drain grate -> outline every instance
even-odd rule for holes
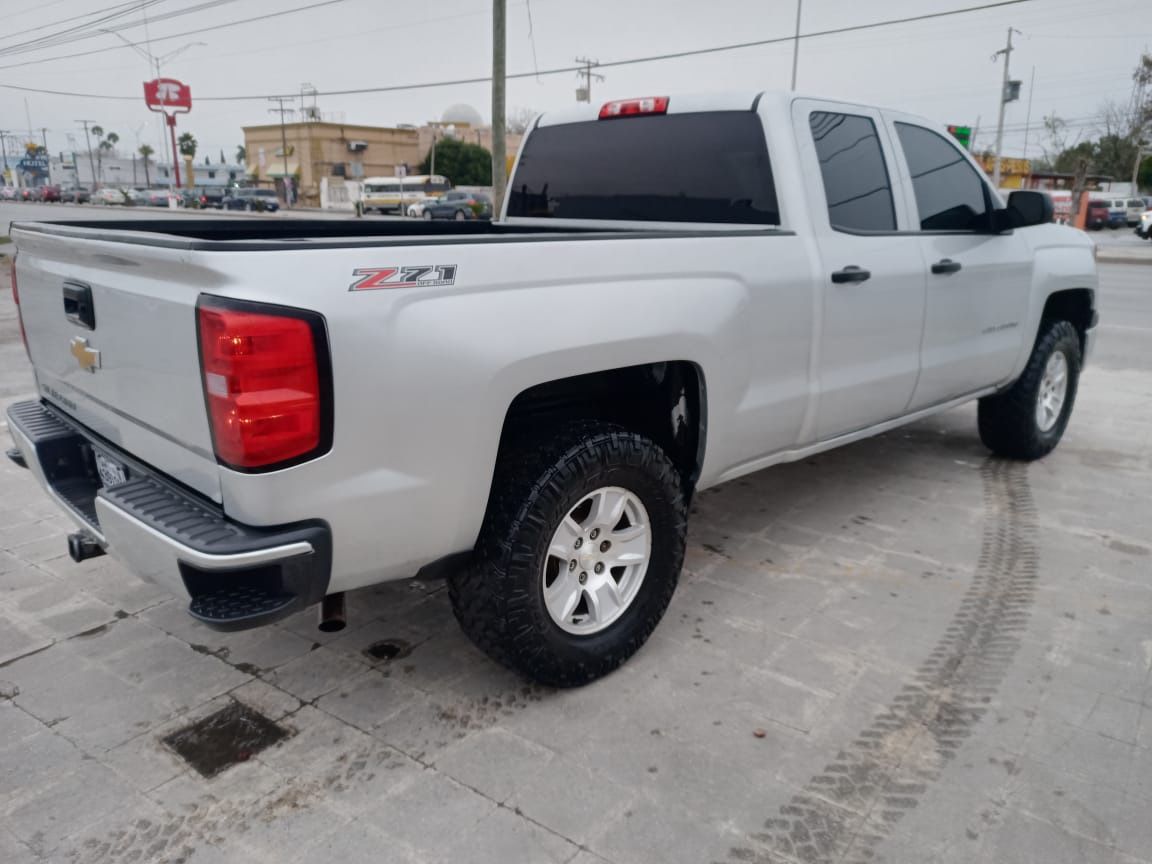
[[[288,731],[260,713],[239,702],[234,703],[162,739],[164,743],[184,759],[204,777],[212,777],[233,765],[246,761],[258,753],[288,736]]]
[[[362,651],[365,655],[374,660],[385,662],[404,657],[411,653],[412,646],[404,640],[396,639],[386,639],[374,643]]]

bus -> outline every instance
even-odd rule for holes
[[[439,175],[412,175],[405,177],[369,177],[362,180],[362,199],[364,212],[375,210],[381,213],[392,210],[402,215],[408,205],[426,197],[438,197],[453,187],[446,177]]]

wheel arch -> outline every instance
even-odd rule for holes
[[[518,393],[505,412],[498,451],[503,455],[530,430],[559,428],[574,421],[595,420],[616,424],[650,438],[664,450],[680,474],[686,499],[691,499],[703,465],[707,440],[707,387],[703,370],[695,361],[670,360],[627,366],[577,375],[536,384]]]
[[[1063,289],[1049,294],[1045,301],[1036,338],[1043,332],[1044,324],[1049,321],[1066,320],[1076,329],[1080,342],[1081,352],[1085,349],[1088,330],[1095,325],[1095,290],[1090,288],[1081,287]]]

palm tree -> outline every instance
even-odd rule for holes
[[[91,129],[92,134],[96,136],[98,141],[96,154],[97,160],[97,175],[102,181],[102,159],[104,154],[111,154],[119,140],[119,136],[114,132],[109,132],[105,134],[103,128],[99,126],[93,126]]]
[[[237,164],[241,165],[245,165],[247,156],[245,145],[238,145],[236,152],[236,156]]]
[[[142,144],[138,149],[138,153],[142,157],[146,182],[146,186],[150,186],[149,167],[149,159],[154,153],[154,149],[147,144]]]
[[[178,139],[177,144],[179,152],[184,158],[186,170],[186,179],[185,184],[186,188],[193,188],[194,184],[193,167],[193,161],[196,154],[198,143],[194,136],[189,132],[185,132]]]

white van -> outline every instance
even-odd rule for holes
[[[1134,227],[1140,225],[1142,213],[1148,208],[1143,198],[1133,198],[1126,199],[1126,212],[1127,226]]]

